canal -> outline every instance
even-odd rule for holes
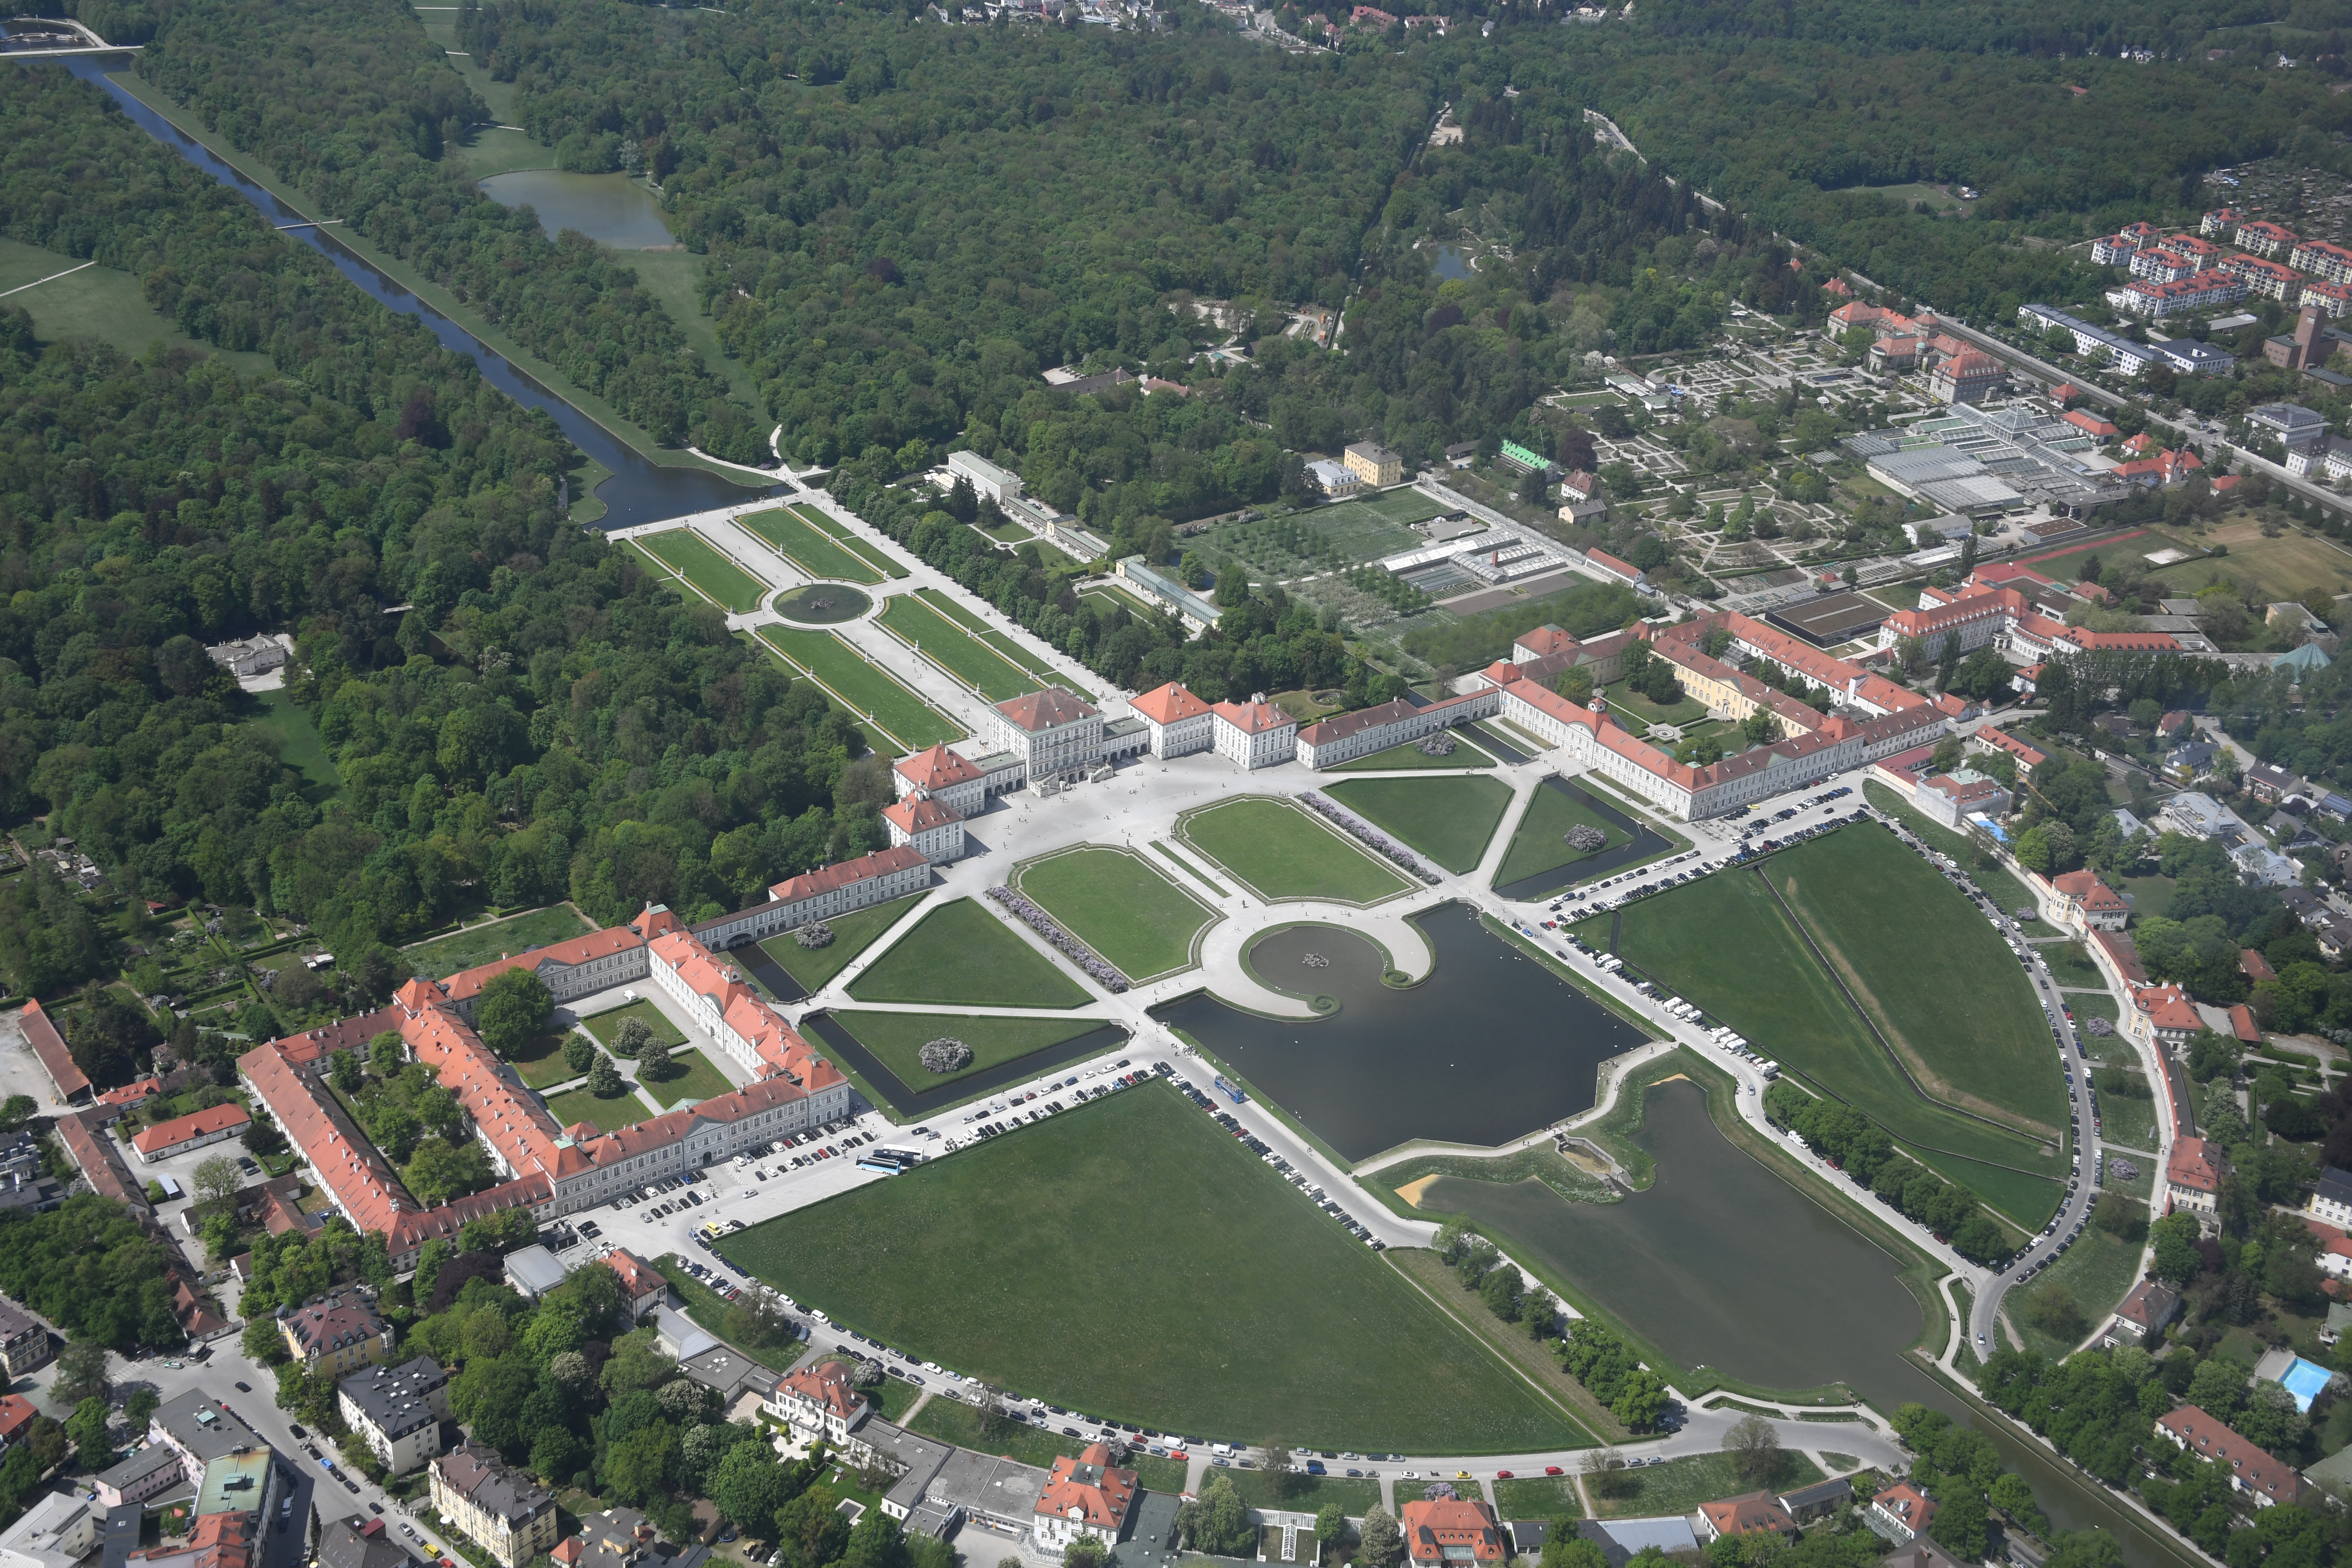
[[[707,469],[656,465],[335,239],[332,228],[289,229],[289,236],[319,250],[350,280],[385,307],[420,320],[446,347],[472,356],[488,382],[525,405],[549,414],[579,451],[611,472],[593,492],[608,510],[598,526],[614,529],[730,505],[776,489],[757,480],[748,488]],[[247,200],[273,225],[295,224],[303,217],[128,92],[99,60],[84,56],[61,62],[72,74],[106,90],[131,121],[153,138]]]

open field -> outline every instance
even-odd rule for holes
[[[966,688],[976,688],[990,702],[1003,701],[1036,689],[1036,684],[1024,671],[917,595],[900,595],[887,600],[878,618],[882,625],[919,649],[919,653]]]
[[[2021,879],[2000,865],[1977,866],[1971,843],[1965,837],[1942,826],[1914,809],[1890,788],[1874,780],[1864,780],[1864,798],[1870,805],[1898,819],[1922,842],[1953,858],[1982,891],[2006,910],[2039,906],[2035,894]]]
[[[1355,779],[1332,785],[1325,792],[1339,803],[1431,858],[1445,869],[1461,875],[1475,868],[1512,799],[1512,787],[1491,776],[1470,774],[1449,778]]]
[[[1581,1519],[1585,1512],[1571,1479],[1536,1477],[1497,1481],[1494,1484],[1498,1511],[1504,1521],[1526,1520]]]
[[[649,1119],[652,1114],[635,1092],[627,1090],[611,1100],[600,1100],[583,1088],[549,1098],[545,1106],[561,1126],[568,1127],[583,1121],[604,1131],[613,1131]]]
[[[814,577],[872,585],[883,582],[883,573],[812,523],[795,509],[776,508],[738,516],[737,522]]]
[[[1013,884],[1133,981],[1138,983],[1191,966],[1193,942],[1215,917],[1212,911],[1131,852],[1108,847],[1085,847],[1029,864],[1014,872]]]
[[[1968,211],[1967,204],[1931,184],[1915,182],[1880,186],[1860,185],[1843,188],[1840,194],[1873,194],[1897,201],[1907,208],[1924,201],[1934,213]]]
[[[339,771],[321,741],[309,711],[290,700],[282,689],[255,695],[259,710],[246,722],[272,740],[283,763],[301,773],[310,785],[309,797],[319,804],[341,795],[343,787]]]
[[[670,575],[683,578],[688,585],[730,612],[743,613],[757,608],[772,588],[690,529],[682,528],[634,537],[631,541]]]
[[[1686,1456],[1630,1471],[1620,1484],[1627,1489],[1622,1496],[1595,1498],[1595,1512],[1601,1518],[1648,1517],[1695,1512],[1701,1503],[1755,1490],[1755,1484],[1741,1478],[1728,1454],[1717,1453]],[[1784,1491],[1826,1479],[1817,1466],[1801,1454],[1785,1451],[1780,1468],[1770,1485]]]
[[[2154,1101],[2151,1096],[2145,1093],[2134,1095],[2102,1092],[2097,1096],[2097,1110],[2101,1124],[2101,1142],[2131,1150],[2153,1152],[2156,1149]],[[2134,1083],[2144,1090],[2147,1087],[2146,1075],[2136,1071],[2130,1075]]]
[[[1302,808],[1271,797],[1244,796],[1203,810],[1180,820],[1177,831],[1181,841],[1202,851],[1265,900],[1313,899],[1369,904],[1407,889],[1411,883]]]
[[[727,381],[733,394],[749,407],[761,407],[764,395],[748,360],[729,354],[718,340],[715,322],[708,311],[700,289],[704,257],[681,246],[672,249],[626,252],[625,264],[636,273],[639,289],[664,305],[704,364]],[[552,148],[540,148],[541,163],[519,167],[551,167],[554,163]],[[469,79],[486,79],[488,74],[477,68]],[[480,132],[485,140],[502,134],[490,129]],[[500,83],[509,94],[514,87]],[[530,141],[526,132],[516,139]],[[453,64],[470,64],[453,58]]]
[[[889,551],[879,544],[858,536],[852,529],[829,516],[819,507],[804,503],[792,503],[787,509],[826,535],[850,552],[883,570],[889,578],[903,578],[910,575],[910,570]]]
[[[834,934],[834,942],[819,949],[803,949],[788,932],[771,938],[758,946],[807,992],[814,993],[826,984],[907,914],[926,894],[915,893],[898,900],[856,910],[825,922]]]
[[[1837,988],[1756,869],[1721,873],[1580,923],[1577,932],[1598,946],[1610,947],[1612,922],[1621,922],[1614,951],[1640,970],[1733,1027],[1809,1086],[1857,1107],[1946,1177],[1967,1183],[2018,1223],[2038,1228],[2056,1205],[2063,1164],[2036,1137],[1961,1114],[1920,1096]],[[1876,827],[1848,828],[1815,844]],[[1783,855],[1764,863],[1781,877]]]
[[[1031,690],[1047,684],[1058,684],[1092,701],[1093,693],[1058,672],[1049,662],[1024,647],[1011,635],[995,627],[949,595],[936,588],[919,588],[914,596],[1031,679]]]
[[[2078,1024],[2093,1016],[2103,1017],[2113,1023],[2119,1019],[2119,1005],[2112,994],[2065,993],[2062,998]]]
[[[908,752],[964,738],[965,729],[872,662],[848,642],[831,632],[762,626],[756,634],[790,664],[814,679],[843,704],[898,741]]]
[[[849,985],[849,994],[860,1002],[1061,1009],[1080,1006],[1091,1000],[1089,994],[976,901],[963,898],[936,908]]]
[[[1136,1088],[742,1232],[720,1244],[728,1258],[857,1330],[966,1373],[1093,1415],[1219,1440],[1270,1440],[1419,1452],[1519,1451],[1589,1441],[1370,1251],[1352,1240],[1171,1089],[1156,1083]],[[1137,1171],[1185,1172],[1184,1201],[1154,1205],[1150,1224],[1107,1223],[1106,1196],[1131,1187]]]
[[[13,240],[0,239],[0,290],[9,290],[7,303],[28,311],[37,341],[46,343],[69,338],[96,338],[135,358],[156,342],[217,358],[245,378],[269,379],[279,374],[267,353],[223,351],[188,336],[147,302],[138,276],[101,265],[83,266],[83,258]]]
[[[2036,950],[2059,986],[2103,987],[2104,980],[2082,942],[2037,943]]]
[[[1496,885],[1503,886],[1619,848],[1631,842],[1633,835],[1607,821],[1582,802],[1547,784],[1534,793],[1495,877]],[[1588,851],[1576,850],[1566,842],[1563,835],[1579,824],[1598,827],[1608,837],[1601,847]]]
[[[1928,1093],[2055,1139],[2068,1110],[2061,1068],[2039,1004],[2016,958],[1981,914],[1928,864],[1876,826],[1857,825],[1797,847],[1765,863],[1774,885],[1805,922],[1844,981]]]
[[[478,926],[403,949],[403,959],[415,974],[434,981],[497,959],[503,954],[517,954],[586,934],[593,928],[568,905],[556,905],[501,921]]]
[[[583,1026],[609,1053],[623,1026],[630,1017],[642,1020],[652,1029],[656,1038],[676,1048],[685,1044],[685,1037],[650,1000],[639,1000],[593,1015],[582,1020]]]
[[[671,1058],[672,1074],[656,1082],[639,1079],[645,1093],[667,1110],[674,1108],[686,1100],[709,1100],[732,1092],[735,1086],[719,1072],[699,1050],[676,1051]]]
[[[1456,743],[1454,751],[1448,755],[1433,757],[1420,751],[1418,742],[1408,742],[1324,770],[1338,773],[1374,773],[1431,769],[1484,769],[1495,766],[1497,760],[1472,743],[1460,730],[1449,731]]]
[[[909,1089],[920,1093],[1102,1028],[1100,1019],[979,1016],[941,1014],[847,1010],[834,1012],[833,1019],[883,1062]],[[921,1065],[919,1052],[927,1042],[944,1037],[959,1040],[971,1048],[974,1058],[969,1066],[950,1073],[933,1073]]]
[[[2352,590],[2352,555],[2319,538],[2292,529],[2274,539],[2263,537],[2258,520],[2239,512],[2197,538],[2197,546],[2227,546],[2227,556],[2197,558],[2157,570],[2150,574],[2167,584],[2167,593],[2189,596],[2213,584],[2233,584],[2271,602],[2296,598],[2316,585],[2336,595]]]

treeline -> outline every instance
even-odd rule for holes
[[[1565,1370],[1586,1387],[1620,1425],[1635,1433],[1652,1430],[1664,1412],[1669,1399],[1664,1376],[1643,1365],[1637,1352],[1613,1331],[1591,1318],[1571,1317],[1563,1326],[1559,1301],[1544,1287],[1527,1288],[1519,1267],[1505,1258],[1494,1243],[1460,1221],[1451,1221],[1440,1228],[1433,1241],[1433,1250],[1454,1273],[1465,1290],[1475,1292],[1496,1317],[1517,1324],[1538,1342],[1552,1341]]]
[[[442,160],[445,148],[492,117],[419,28],[415,12],[393,0],[329,5],[323,0],[155,0],[162,20],[137,68],[240,149],[259,158],[306,202],[411,266],[669,447],[690,444],[735,462],[766,459],[765,426],[728,396],[724,382],[689,349],[681,329],[613,253],[572,232],[550,241],[531,215],[484,197]],[[446,443],[459,437],[445,421],[423,437]]]
[[[1899,1152],[1885,1131],[1860,1111],[1832,1100],[1811,1095],[1786,1079],[1777,1080],[1765,1094],[1767,1114],[1797,1133],[1812,1152],[1830,1161],[1851,1180],[1946,1240],[1959,1255],[1983,1266],[2008,1258],[2014,1250],[2001,1226],[1986,1213],[1979,1196],[1965,1185],[1949,1182]]]

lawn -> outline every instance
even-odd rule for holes
[[[846,640],[832,632],[762,626],[756,634],[790,664],[814,679],[834,697],[895,739],[909,752],[964,738],[966,730],[875,664]]]
[[[1567,1518],[1579,1520],[1584,1515],[1583,1506],[1571,1479],[1566,1477],[1519,1479],[1496,1481],[1495,1491],[1499,1512],[1505,1521]]]
[[[1420,750],[1420,742],[1404,743],[1324,770],[1336,773],[1370,773],[1439,769],[1483,769],[1496,766],[1497,760],[1472,743],[1459,729],[1446,731],[1455,742],[1454,751],[1444,756],[1430,756]]]
[[[942,590],[932,588],[917,589],[915,597],[1030,677],[1033,689],[1056,683],[1092,701],[1093,694],[1057,672],[1048,661],[1028,650],[1008,633],[995,628]]]
[[[2080,942],[2039,943],[2036,950],[2059,986],[2104,987],[2105,979]]]
[[[1601,1517],[1649,1517],[1693,1513],[1703,1503],[1754,1491],[1762,1483],[1782,1491],[1826,1479],[1819,1468],[1801,1453],[1784,1451],[1780,1470],[1767,1484],[1746,1479],[1736,1469],[1731,1457],[1724,1452],[1692,1455],[1628,1471],[1621,1479],[1622,1495],[1602,1498],[1594,1483],[1596,1513]]]
[[[975,1451],[1003,1457],[1046,1469],[1058,1456],[1077,1457],[1086,1446],[1085,1438],[1066,1436],[1055,1426],[1006,1420],[992,1434],[983,1434],[978,1409],[940,1391],[907,1424],[911,1431]],[[1137,1451],[1127,1461],[1145,1489],[1174,1494],[1182,1491],[1186,1464]]]
[[[2264,538],[2259,520],[2241,512],[2200,536],[2193,543],[2205,548],[2226,546],[2226,557],[2193,559],[2150,573],[2165,584],[2167,594],[2189,596],[2214,584],[2232,584],[2258,593],[2265,602],[2298,598],[2315,585],[2339,595],[2352,587],[2352,558],[2325,541],[2294,529],[2276,538]]]
[[[1178,823],[1178,837],[1223,867],[1264,900],[1310,899],[1369,904],[1408,889],[1412,883],[1297,805],[1265,796],[1244,796],[1185,816]]]
[[[273,362],[265,352],[225,352],[192,338],[147,302],[140,277],[103,265],[83,266],[84,258],[12,240],[0,240],[0,289],[11,290],[7,303],[28,311],[37,341],[46,343],[68,338],[90,337],[105,342],[134,359],[157,342],[219,359],[243,377],[264,380],[279,378]]]
[[[1342,1475],[1316,1477],[1291,1472],[1281,1475],[1261,1468],[1241,1468],[1237,1467],[1222,1471],[1232,1482],[1237,1495],[1246,1506],[1314,1514],[1328,1504],[1338,1504],[1348,1517],[1361,1518],[1380,1499],[1378,1480],[1351,1479]],[[1302,1537],[1302,1551],[1307,1545]]]
[[[728,1237],[719,1247],[730,1259],[860,1331],[1008,1389],[1097,1415],[1204,1438],[1448,1453],[1528,1451],[1590,1441],[1390,1268],[1167,1087],[1154,1084],[1115,1095]],[[1181,1181],[1181,1199],[1151,1205],[1150,1224],[1133,1223],[1113,1194],[1132,1192],[1139,1171]]]
[[[1050,1047],[1103,1027],[1100,1019],[1031,1018],[851,1010],[833,1012],[833,1020],[865,1046],[909,1089],[919,1093]],[[919,1052],[927,1042],[942,1037],[958,1039],[971,1048],[974,1058],[968,1067],[950,1073],[934,1074],[921,1065]]]
[[[1093,999],[1085,989],[973,900],[962,898],[935,909],[848,985],[850,995],[862,1002],[1061,1009],[1080,1006]]]
[[[1974,905],[1956,892],[1937,870],[1875,825],[1860,825],[1809,841],[1766,862],[1769,877],[1928,1094],[2054,1139],[2063,1128],[2067,1107],[2062,1068],[2040,1005],[2015,956]]]
[[[608,1052],[612,1050],[623,1024],[632,1017],[641,1019],[648,1025],[656,1038],[676,1048],[686,1044],[686,1037],[651,1000],[640,1000],[607,1010],[582,1020],[583,1026]]]
[[[1470,774],[1449,778],[1355,779],[1333,785],[1325,792],[1344,806],[1425,855],[1445,869],[1459,874],[1475,870],[1513,797],[1511,786],[1489,775]]]
[[[801,947],[788,932],[760,942],[760,949],[812,994],[825,984],[908,913],[927,894],[916,893],[895,900],[865,908],[825,921],[835,939],[825,946],[813,950]]]
[[[1013,884],[1137,984],[1190,967],[1194,942],[1215,917],[1214,913],[1130,851],[1099,847],[1084,847],[1026,865],[1014,872]]]
[[[693,530],[683,528],[635,537],[633,542],[716,604],[733,613],[744,613],[757,608],[772,587],[751,574]]]
[[[583,1121],[608,1133],[649,1119],[653,1114],[635,1093],[626,1091],[609,1100],[599,1099],[583,1088],[546,1099],[546,1106],[560,1126],[568,1127]]]
[[[457,932],[403,949],[403,957],[415,974],[434,981],[499,958],[503,954],[517,954],[586,934],[594,928],[568,905],[556,905],[503,921],[473,926]]]
[[[528,1054],[507,1058],[527,1087],[541,1090],[579,1076],[564,1058],[562,1047],[569,1032],[552,1032],[540,1036],[531,1045]]]
[[[1795,1077],[1864,1110],[1946,1176],[1976,1185],[1990,1164],[2031,1173],[2028,1202],[1977,1189],[2020,1223],[2039,1226],[2055,1205],[2058,1194],[2058,1158],[2041,1154],[2041,1141],[1955,1112],[1916,1092],[1817,962],[1755,868],[1722,872],[1580,923],[1579,933],[1598,946],[1610,947],[1612,921],[1621,927],[1614,951],[1635,967],[1732,1026]]]
[[[2039,907],[2035,893],[2002,865],[1978,866],[1974,847],[1969,838],[1942,826],[1912,808],[1888,786],[1866,778],[1864,783],[1864,798],[1872,807],[1898,818],[1923,843],[1953,858],[1980,889],[2005,910]]]
[[[871,585],[882,582],[884,574],[794,510],[778,507],[739,516],[736,522],[813,576]]]
[[[1610,709],[1626,727],[1639,734],[1643,732],[1634,721],[1651,724],[1684,725],[1706,719],[1709,710],[1704,702],[1687,696],[1671,705],[1662,706],[1633,691],[1628,684],[1622,681],[1603,689]]]
[[[310,787],[310,797],[320,804],[341,795],[343,787],[338,768],[320,740],[310,714],[281,689],[256,694],[259,711],[246,722],[273,741],[282,763],[302,773]]]
[[[1633,835],[1606,820],[1585,803],[1547,782],[1535,792],[1517,826],[1495,879],[1496,885],[1503,886],[1616,849],[1632,842]],[[1564,834],[1580,824],[1600,828],[1608,836],[1605,844],[1592,850],[1577,850],[1565,841]]]
[[[2086,1226],[2069,1250],[2029,1286],[2012,1292],[2003,1302],[2003,1311],[2025,1340],[2023,1348],[2054,1360],[2072,1351],[2075,1343],[2108,1316],[2138,1279],[2144,1244],[2137,1236],[2127,1241],[2095,1225]],[[2064,1340],[2054,1337],[2039,1319],[2039,1312],[2063,1309],[2064,1301],[2071,1301],[2081,1324]]]
[[[2141,920],[2167,917],[2177,886],[2177,880],[2158,873],[2125,875],[2114,882],[2116,889],[2130,905],[2133,917]]]
[[[2063,994],[2063,1004],[2074,1015],[2078,1024],[2093,1016],[2103,1017],[2113,1023],[2119,1019],[2119,1005],[2113,994],[2102,992],[2097,994],[2079,993],[2066,993]]]
[[[1035,689],[1039,682],[916,595],[902,595],[887,599],[878,618],[881,625],[900,637],[965,688],[976,688],[990,702],[1003,701]]]
[[[639,1079],[645,1091],[666,1110],[677,1107],[682,1101],[709,1100],[732,1092],[735,1086],[709,1062],[698,1049],[675,1052],[671,1058],[672,1074],[656,1082]]]
[[[2099,1092],[2097,1099],[2101,1142],[2134,1151],[2152,1152],[2156,1149],[2153,1098],[2147,1094],[2130,1095]],[[2144,1089],[2147,1086],[2145,1074],[2132,1073],[2134,1082]]]
[[[910,570],[887,550],[879,544],[858,536],[852,529],[834,519],[814,505],[794,502],[786,509],[823,532],[856,555],[880,568],[891,578],[903,578],[910,575]]]

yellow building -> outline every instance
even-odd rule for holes
[[[1370,487],[1386,487],[1401,483],[1404,478],[1401,456],[1376,442],[1363,442],[1349,446],[1343,455],[1346,468]]]
[[[551,1493],[526,1476],[507,1467],[492,1450],[466,1446],[433,1458],[428,1468],[433,1509],[506,1568],[523,1568],[536,1557],[551,1551],[558,1540],[557,1513]]]
[[[368,1301],[356,1294],[326,1297],[289,1311],[278,1321],[289,1353],[313,1373],[324,1371],[338,1378],[383,1360],[394,1348],[394,1331]]]

